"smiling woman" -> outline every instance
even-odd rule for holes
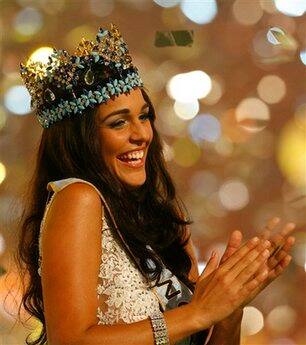
[[[222,264],[218,268],[217,255],[212,256],[204,272],[199,275],[188,226],[191,222],[167,169],[160,137],[155,127],[155,110],[136,68],[132,63],[126,46],[116,26],[112,24],[110,30],[99,29],[95,42],[82,41],[77,48],[76,54],[71,56],[65,51],[54,51],[43,74],[41,64],[21,65],[21,74],[30,92],[39,122],[43,129],[27,203],[23,215],[16,258],[24,284],[22,304],[26,311],[41,322],[42,329],[38,339],[27,339],[27,344],[72,345],[139,345],[166,344],[195,345],[238,344],[242,305],[256,296],[267,284],[267,276],[272,281],[286,266],[290,241],[273,258],[273,269],[266,265],[271,243],[267,240],[254,239],[241,246],[239,240],[231,239]],[[215,326],[211,339],[207,334]],[[283,240],[288,236],[289,230],[282,235]]]
[[[153,132],[151,124],[152,114],[149,113],[149,104],[145,102],[142,93],[140,89],[134,89],[129,95],[121,94],[115,100],[111,100],[104,104],[99,105],[98,109],[99,125],[99,131],[101,143],[102,155],[110,170],[124,183],[129,186],[138,187],[144,184],[146,177],[145,163],[149,147],[153,137]]]

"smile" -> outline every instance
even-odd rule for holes
[[[116,158],[121,164],[134,168],[140,168],[144,166],[144,153],[142,150],[142,154],[134,156],[134,157],[130,155],[125,155],[117,156]]]

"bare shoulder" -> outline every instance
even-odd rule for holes
[[[93,186],[81,182],[76,182],[65,187],[55,195],[48,212],[42,234],[42,283],[45,314],[48,335],[51,343],[69,342],[80,337],[86,329],[96,323],[97,298],[96,291],[101,255],[101,232],[103,208],[100,197]]]

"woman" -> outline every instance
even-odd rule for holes
[[[156,115],[152,104],[128,53],[128,49],[115,25],[111,24],[111,30],[99,29],[96,42],[82,41],[73,57],[64,51],[55,51],[45,72],[40,65],[21,65],[21,74],[32,96],[32,105],[36,107],[39,122],[44,128],[38,154],[31,192],[32,201],[24,215],[18,251],[19,264],[29,275],[29,281],[22,302],[26,310],[41,321],[43,328],[39,338],[29,344],[76,344],[131,344],[135,345],[168,344],[239,344],[239,330],[243,307],[284,270],[290,260],[289,251],[295,239],[289,235],[293,227],[287,224],[281,232],[270,239],[269,229],[259,238],[252,239],[241,246],[241,234],[238,230],[232,234],[219,266],[217,254],[212,256],[204,272],[199,277],[188,226],[191,222],[185,216],[163,157],[161,141],[154,125]],[[278,223],[271,220],[268,226],[272,229]],[[210,339],[206,337],[208,328],[212,330]]]

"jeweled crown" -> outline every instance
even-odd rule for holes
[[[138,70],[132,63],[128,48],[115,24],[111,23],[110,30],[100,28],[96,36],[96,42],[89,41],[83,38],[76,48],[74,55],[70,55],[67,51],[53,48],[53,52],[50,56],[47,64],[30,61],[26,64],[20,64],[20,74],[31,96],[31,108],[36,111],[39,123],[45,128],[58,121],[70,116],[81,116],[87,107],[92,107],[105,102],[113,96],[128,92],[135,87],[143,86]]]

